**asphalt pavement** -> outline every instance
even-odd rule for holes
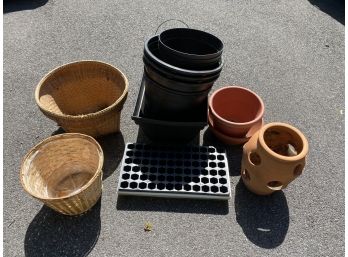
[[[344,256],[344,20],[343,1],[271,0],[218,0],[212,1],[192,0],[162,1],[88,0],[20,0],[5,2],[3,19],[4,37],[4,100],[4,256],[131,256],[306,256]],[[144,140],[144,136],[131,119],[143,71],[142,53],[144,41],[152,36],[161,22],[172,18],[184,20],[191,27],[212,33],[223,41],[225,64],[220,77],[214,85],[213,91],[225,85],[240,85],[257,92],[265,103],[265,123],[279,121],[289,123],[300,129],[308,138],[310,149],[304,173],[283,191],[267,197],[256,196],[248,191],[240,180],[241,147],[227,147],[230,166],[232,197],[229,201],[186,200],[131,197],[118,197],[116,190],[124,143]],[[67,217],[56,213],[26,194],[19,183],[20,162],[30,148],[50,135],[61,132],[56,124],[48,119],[39,111],[34,99],[34,89],[41,78],[52,69],[66,63],[84,59],[100,60],[114,65],[123,71],[129,79],[129,95],[122,112],[121,133],[99,139],[105,154],[103,197],[92,210],[80,217]],[[199,139],[201,145],[221,145],[208,130],[203,130]],[[143,231],[146,221],[154,224],[151,232]],[[163,29],[180,24],[166,24]]]

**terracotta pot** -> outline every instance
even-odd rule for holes
[[[250,90],[242,87],[232,86],[224,87],[214,92],[209,100],[209,109],[211,113],[212,122],[214,123],[214,127],[225,135],[238,138],[245,137],[249,130],[256,124],[262,120],[264,112],[264,105],[262,99],[257,94]]]
[[[306,156],[308,152],[308,142],[304,135],[299,130],[292,126],[284,123],[269,123],[261,128],[258,132],[254,134],[248,142],[243,146],[243,155],[241,169],[241,175],[244,183],[249,190],[260,195],[266,195],[286,188],[288,184],[300,175],[305,165]]]
[[[245,136],[241,137],[234,137],[228,136],[224,134],[215,128],[211,116],[211,114],[208,109],[208,123],[210,128],[213,133],[219,140],[225,144],[230,145],[241,145],[247,142],[263,125],[263,119],[262,119],[252,127],[250,129]]]

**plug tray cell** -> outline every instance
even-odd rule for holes
[[[118,195],[132,195],[162,197],[208,199],[219,199],[224,200],[231,198],[231,193],[228,163],[225,150],[216,148],[212,146],[160,146],[135,143],[128,143],[125,147],[125,151],[122,161],[118,187]]]

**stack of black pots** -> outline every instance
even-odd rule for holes
[[[162,33],[151,38],[145,42],[143,59],[144,63],[144,71],[142,85],[139,93],[137,105],[133,116],[133,120],[140,125],[146,135],[153,141],[166,142],[180,142],[192,140],[207,123],[207,109],[208,95],[214,83],[220,75],[223,65],[222,54],[223,48],[223,44],[220,39],[208,33],[202,31],[186,28],[176,28],[163,31]]]

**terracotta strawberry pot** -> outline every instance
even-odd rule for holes
[[[262,99],[257,94],[250,90],[242,87],[232,86],[224,87],[214,92],[209,100],[209,110],[211,114],[211,119],[215,129],[227,136],[238,138],[244,138],[250,129],[261,122],[264,114],[264,105]]]
[[[241,176],[244,183],[249,190],[260,195],[267,195],[286,188],[289,183],[302,174],[308,150],[308,142],[303,133],[293,126],[283,123],[269,123],[263,127],[251,137],[251,139],[244,145],[241,169]]]

